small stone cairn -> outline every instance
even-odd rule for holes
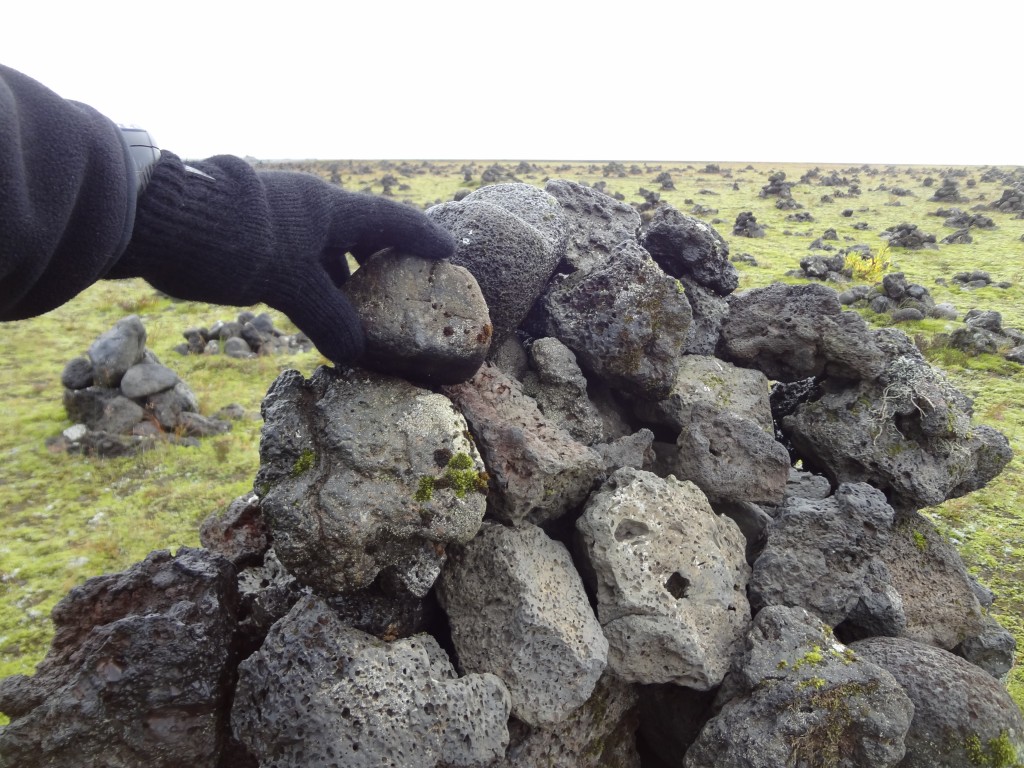
[[[86,355],[73,359],[65,367],[60,379],[64,387],[63,403],[69,418],[74,424],[48,443],[51,449],[105,456],[127,455],[153,445],[159,439],[183,445],[198,445],[196,438],[225,433],[230,429],[229,421],[200,415],[197,397],[173,370],[161,364],[155,355],[145,347],[146,331],[139,317],[133,315],[124,318],[93,342]]]

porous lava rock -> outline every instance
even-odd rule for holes
[[[299,580],[325,594],[344,593],[367,587],[380,577],[394,582],[397,590],[420,596],[426,595],[440,571],[446,544],[470,541],[484,516],[486,487],[484,467],[463,418],[447,398],[402,380],[362,370],[339,372],[320,367],[308,381],[295,371],[284,372],[274,383],[263,403],[264,425],[260,447],[261,464],[255,486],[278,558]]]
[[[711,226],[700,220],[683,214],[675,208],[666,205],[658,209],[644,229],[640,242],[667,274],[676,277],[688,276],[695,282],[721,296],[729,294],[738,287],[738,274],[735,268],[729,261],[729,248],[727,243]]]
[[[298,601],[285,618],[274,624],[261,649],[242,663],[231,715],[233,731],[262,765],[326,768],[339,764],[354,768],[384,765],[455,766],[482,766],[503,754],[508,741],[509,695],[501,679],[489,674],[458,677],[446,655],[431,635],[418,635],[388,643],[345,625],[323,600],[309,595]]]
[[[856,314],[842,311],[835,291],[817,284],[795,286],[775,284],[770,287],[733,294],[728,302],[730,310],[722,325],[718,354],[736,365],[758,369],[775,381],[789,382],[824,374],[848,379],[873,378],[882,371],[883,358],[865,322]]]
[[[124,572],[92,578],[69,592],[53,610],[55,634],[49,653],[31,678],[15,674],[0,682],[0,707],[12,720],[0,730],[0,765],[4,768],[95,765],[216,768],[226,737],[226,714],[231,701],[235,653],[232,642],[238,599],[232,565],[224,558],[207,550],[181,548],[174,557],[167,551],[154,552]]]
[[[716,516],[705,496],[694,484],[630,468],[621,468],[589,500],[577,528],[597,596],[597,614],[609,643],[608,666],[621,679],[644,683],[671,682],[704,690],[718,685],[750,619],[745,591],[749,570],[744,558],[744,538],[732,520]]]
[[[514,528],[486,522],[477,536],[450,558],[442,573],[438,595],[452,629],[453,640],[462,671],[496,673],[510,690],[513,716],[532,726],[545,726],[562,722],[589,699],[607,664],[608,643],[591,608],[581,580],[564,545],[549,538],[542,530],[529,524]]]
[[[683,760],[686,768],[731,768],[815,764],[856,768],[860,766],[898,766],[906,754],[905,744],[915,707],[891,673],[836,641],[831,632],[800,608],[771,607],[759,612],[746,638],[746,651],[739,657],[719,693],[722,709],[707,723]]]
[[[908,768],[923,768],[936,766],[1013,765],[1024,752],[1024,719],[1019,708],[998,681],[975,666],[947,651],[903,638],[873,637],[852,643],[850,647],[858,658],[882,668],[892,675],[913,704],[913,717],[905,737],[906,757],[899,765]]]

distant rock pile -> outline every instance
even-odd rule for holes
[[[964,325],[950,333],[949,344],[970,354],[1002,354],[1012,361],[1020,363],[1024,360],[1024,332],[1018,329],[1003,326],[1001,313],[994,310],[984,310],[972,309],[964,316]]]
[[[927,363],[904,333],[871,329],[824,285],[777,285],[741,293],[725,242],[711,227],[666,205],[644,225],[637,210],[580,184],[554,179],[543,188],[501,184],[429,210],[456,238],[455,264],[476,278],[494,328],[484,364],[465,380],[439,385],[364,369],[282,373],[267,393],[255,491],[203,526],[204,549],[154,553],[125,572],[92,580],[69,594],[55,609],[56,638],[37,675],[0,682],[0,707],[12,720],[0,733],[0,768],[93,764],[168,766],[479,766],[519,768],[671,765],[962,765],[978,750],[1024,750],[1024,718],[998,680],[1013,664],[1014,638],[986,613],[993,597],[970,578],[954,549],[918,510],[983,487],[1011,460],[1007,439],[972,421],[971,401]],[[420,354],[414,335],[396,326],[394,354]],[[459,354],[469,361],[480,349],[468,343]]]
[[[732,231],[733,235],[752,238],[760,238],[765,236],[764,228],[759,224],[752,212],[746,211],[737,215]]]
[[[1018,218],[1024,217],[1024,183],[1018,183],[1010,188],[1004,189],[999,200],[990,204],[991,209],[1003,212],[1014,212],[1018,213]]]
[[[855,307],[862,306],[869,308],[877,314],[889,314],[893,322],[918,320],[928,317],[954,320],[957,316],[956,308],[946,303],[936,304],[927,288],[921,285],[908,282],[903,273],[892,273],[884,276],[882,281],[872,286],[853,286],[841,292],[838,297],[839,302],[845,306]]]
[[[140,319],[133,315],[119,321],[90,346],[87,355],[73,359],[66,366],[61,376],[64,391],[63,402],[69,418],[74,424],[48,443],[51,449],[105,456],[127,455],[150,446],[157,440],[168,440],[185,445],[196,445],[195,438],[224,433],[230,429],[229,421],[200,415],[197,397],[174,371],[160,363],[154,354],[145,348],[146,332]]]
[[[265,312],[258,315],[244,310],[232,321],[217,321],[208,327],[190,328],[183,332],[186,342],[177,346],[174,350],[181,354],[222,354],[232,357],[244,359],[260,356],[309,351],[313,349],[313,343],[301,332],[289,335],[274,327],[273,318]]]
[[[890,246],[917,250],[925,248],[935,248],[936,237],[919,229],[918,225],[906,223],[901,224],[886,228],[879,236],[888,241]]]
[[[958,182],[949,175],[943,179],[941,186],[935,190],[933,196],[929,198],[929,201],[938,202],[964,202],[968,199],[960,194]]]
[[[990,287],[1005,289],[1012,287],[1012,283],[1008,281],[994,281],[989,272],[982,270],[970,270],[972,271],[955,273],[949,280],[963,288],[972,289]]]

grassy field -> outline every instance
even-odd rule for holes
[[[45,652],[51,632],[48,611],[69,588],[91,576],[124,568],[153,549],[197,545],[200,520],[250,489],[258,465],[259,401],[279,371],[295,367],[307,375],[323,360],[316,352],[242,362],[224,357],[183,357],[172,351],[186,328],[234,317],[235,309],[166,300],[140,281],[100,283],[60,309],[36,319],[5,325],[0,357],[5,396],[0,416],[0,516],[5,534],[0,543],[0,675],[31,672]],[[1006,182],[984,179],[986,168],[954,169],[967,203],[928,202],[949,169],[741,163],[718,163],[721,173],[705,173],[707,163],[389,162],[310,161],[285,167],[317,173],[349,189],[389,194],[420,206],[451,199],[460,189],[476,189],[484,179],[517,180],[541,186],[548,177],[595,183],[633,203],[643,201],[642,188],[688,213],[698,204],[718,212],[700,214],[729,241],[733,255],[749,253],[758,265],[739,264],[741,289],[800,279],[785,276],[810,252],[807,246],[829,226],[837,231],[836,248],[860,243],[879,253],[881,230],[906,221],[941,238],[952,232],[933,211],[956,206],[965,210],[999,198]],[[48,452],[44,441],[70,426],[61,404],[60,374],[67,360],[83,353],[95,337],[128,313],[139,314],[148,330],[148,346],[195,390],[206,414],[236,402],[248,413],[228,435],[204,440],[200,449],[166,445],[131,459],[101,460]],[[958,323],[928,320],[900,325],[975,403],[975,419],[1007,434],[1017,454],[1004,473],[985,489],[926,511],[957,544],[970,569],[998,595],[992,613],[1024,642],[1024,368],[994,355],[968,357],[939,343]],[[972,231],[973,245],[939,245],[936,250],[889,250],[889,268],[928,288],[936,301],[952,302],[962,315],[972,308],[1000,310],[1005,325],[1024,329],[1024,220],[988,211],[998,227]],[[859,188],[861,194],[822,202],[822,196],[848,191],[851,186],[821,187],[814,177],[794,185],[792,195],[815,220],[803,224],[786,218],[795,211],[777,210],[774,197],[758,196],[770,173],[781,170],[792,183],[817,167],[821,177],[834,171]],[[1013,287],[967,290],[935,281],[971,269],[984,269]],[[752,211],[767,233],[759,239],[732,236],[732,224],[740,211]],[[1011,672],[1010,691],[1024,705],[1024,668]],[[287,319],[275,314],[277,326],[288,329]],[[665,172],[676,189],[662,189]]]

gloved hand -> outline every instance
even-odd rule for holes
[[[283,312],[309,337],[321,353],[339,365],[359,359],[366,343],[360,319],[339,286],[349,277],[346,251],[359,261],[388,246],[426,258],[439,259],[451,256],[455,247],[450,235],[415,208],[383,198],[345,191],[307,174],[284,172],[258,172],[238,157],[220,156],[186,166],[175,155],[164,151],[138,203],[134,231],[127,249],[107,277],[141,276],[157,289],[181,299],[240,306],[263,302]]]

